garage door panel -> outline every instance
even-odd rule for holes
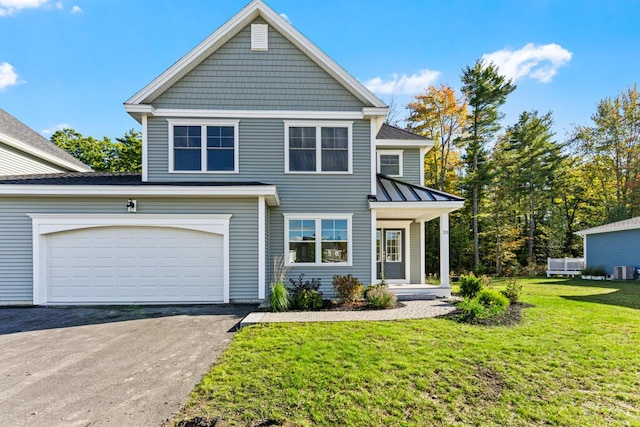
[[[221,235],[177,228],[157,227],[116,227],[82,229],[53,234],[46,237],[46,282],[48,289],[48,301],[54,303],[101,303],[110,302],[119,303],[154,302],[222,302],[224,298],[224,274],[223,239]]]

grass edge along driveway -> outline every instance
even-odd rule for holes
[[[289,324],[258,325],[240,330],[229,348],[193,392],[189,402],[173,422],[199,416],[209,418],[221,417],[229,425],[241,425],[269,421],[290,425],[356,426],[369,425],[405,426],[426,425],[640,425],[640,282],[597,282],[576,280],[535,278],[524,280],[524,301],[536,305],[524,311],[522,324],[514,327],[487,327],[466,325],[443,319],[384,322]]]

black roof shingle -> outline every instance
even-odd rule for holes
[[[88,168],[88,166],[69,154],[17,119],[2,109],[0,107],[0,133],[45,152],[58,158],[65,161],[84,168]]]
[[[9,176],[0,177],[0,185],[78,185],[89,186],[93,185],[97,186],[106,185],[131,186],[156,186],[160,185],[165,186],[238,186],[261,185],[269,185],[259,182],[230,182],[226,181],[216,182],[143,182],[141,174],[133,173],[84,172],[69,172],[67,173],[41,174]]]
[[[388,124],[384,123],[378,133],[376,138],[380,140],[402,140],[421,141],[426,142],[431,141],[430,139],[407,130],[402,129]]]

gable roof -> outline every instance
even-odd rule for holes
[[[582,236],[593,234],[605,233],[612,232],[628,230],[636,229],[640,229],[640,217],[636,217],[634,218],[628,219],[607,224],[600,226],[587,229],[576,232],[575,234]]]
[[[379,140],[406,140],[421,141],[430,142],[430,139],[407,130],[398,127],[383,123],[376,137]]]
[[[0,108],[0,142],[19,150],[39,158],[43,160],[74,171],[89,171],[92,169],[78,160],[5,111]]]
[[[262,17],[265,21],[278,31],[350,92],[368,106],[379,108],[387,108],[386,104],[327,55],[282,17],[261,0],[253,0],[237,14],[141,90],[124,103],[127,105],[147,104],[154,100],[208,57],[258,17]]]

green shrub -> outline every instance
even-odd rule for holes
[[[475,299],[486,308],[490,311],[496,313],[504,311],[509,305],[509,299],[496,290],[489,289],[485,289],[480,291],[477,295]]]
[[[475,319],[479,319],[489,317],[487,310],[478,300],[474,298],[475,299],[466,299],[459,303],[457,307],[461,310],[461,314],[459,316],[459,320],[467,322],[473,321]]]
[[[269,295],[268,302],[268,307],[270,311],[278,312],[287,311],[290,306],[290,302],[289,291],[285,286],[283,282],[278,282],[271,285],[271,291]]]
[[[592,267],[587,266],[581,270],[580,271],[581,275],[585,276],[589,276],[592,275],[593,269]]]
[[[462,275],[460,278],[460,293],[463,298],[474,298],[482,289],[482,279],[475,276],[472,273],[468,275]]]
[[[323,308],[323,302],[322,293],[318,291],[314,290],[302,290],[297,292],[292,299],[294,309],[305,310],[317,310]]]
[[[373,308],[390,308],[395,306],[397,301],[397,296],[386,286],[374,286],[368,288],[365,292],[365,297],[369,306]]]
[[[300,274],[297,279],[289,279],[290,285],[289,290],[291,294],[291,301],[294,309],[305,310],[322,309],[323,303],[322,292],[319,291],[321,278],[313,278],[310,280],[304,280],[304,274]]]
[[[519,302],[522,294],[523,287],[520,281],[514,278],[512,278],[507,280],[507,284],[506,289],[501,291],[502,295],[508,298],[509,302],[512,304]]]
[[[605,276],[607,275],[606,271],[604,267],[600,265],[592,268],[591,273],[592,276]]]
[[[337,297],[343,303],[350,303],[360,299],[364,288],[361,282],[350,274],[345,276],[337,275],[333,277],[333,287]]]

